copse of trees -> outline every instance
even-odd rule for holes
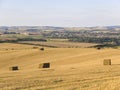
[[[14,40],[10,39],[12,40],[6,40],[8,39],[4,40],[0,40],[0,43],[8,42],[12,43],[16,43],[20,41],[36,41],[47,42],[47,40],[45,39],[41,39],[29,38],[19,38]]]
[[[5,32],[2,34],[19,34],[21,33],[15,32]]]
[[[70,38],[69,41],[76,42],[81,42],[92,43],[96,43],[105,44],[109,44],[120,45],[120,39],[118,38],[106,38],[108,37],[104,38],[106,37],[102,38],[90,37],[80,37],[76,38]]]
[[[19,41],[15,40],[0,40],[0,43],[17,43]]]
[[[40,41],[47,42],[47,40],[45,39],[41,39],[29,38],[20,38],[16,40],[19,41]]]

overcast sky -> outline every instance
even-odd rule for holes
[[[120,25],[120,0],[0,0],[0,26],[18,26],[25,25],[29,26],[30,25],[49,26],[57,26],[74,27],[78,27],[93,26],[97,26],[116,25]]]

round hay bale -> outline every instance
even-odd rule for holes
[[[44,51],[44,48],[40,48],[41,51]]]
[[[14,71],[19,70],[18,66],[13,66],[9,68],[10,70]]]
[[[101,48],[102,47],[97,47],[97,50],[100,50]]]

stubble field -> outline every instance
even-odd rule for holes
[[[4,44],[0,44],[0,90],[119,90],[120,88],[120,49],[113,49],[109,48],[98,50],[94,48],[48,48],[46,47],[44,51],[40,51],[37,47],[37,49],[32,48],[35,46],[30,45],[14,44],[2,43]],[[51,66],[49,69],[42,69],[38,68],[40,63],[44,63],[45,62],[50,62]],[[112,61],[112,65],[104,66],[103,64],[103,60],[106,59],[111,59]],[[12,66],[18,66],[20,70],[16,71],[12,71],[8,68]]]

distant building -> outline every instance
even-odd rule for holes
[[[26,36],[30,34],[26,32],[23,33],[21,33],[19,34],[26,35]]]

